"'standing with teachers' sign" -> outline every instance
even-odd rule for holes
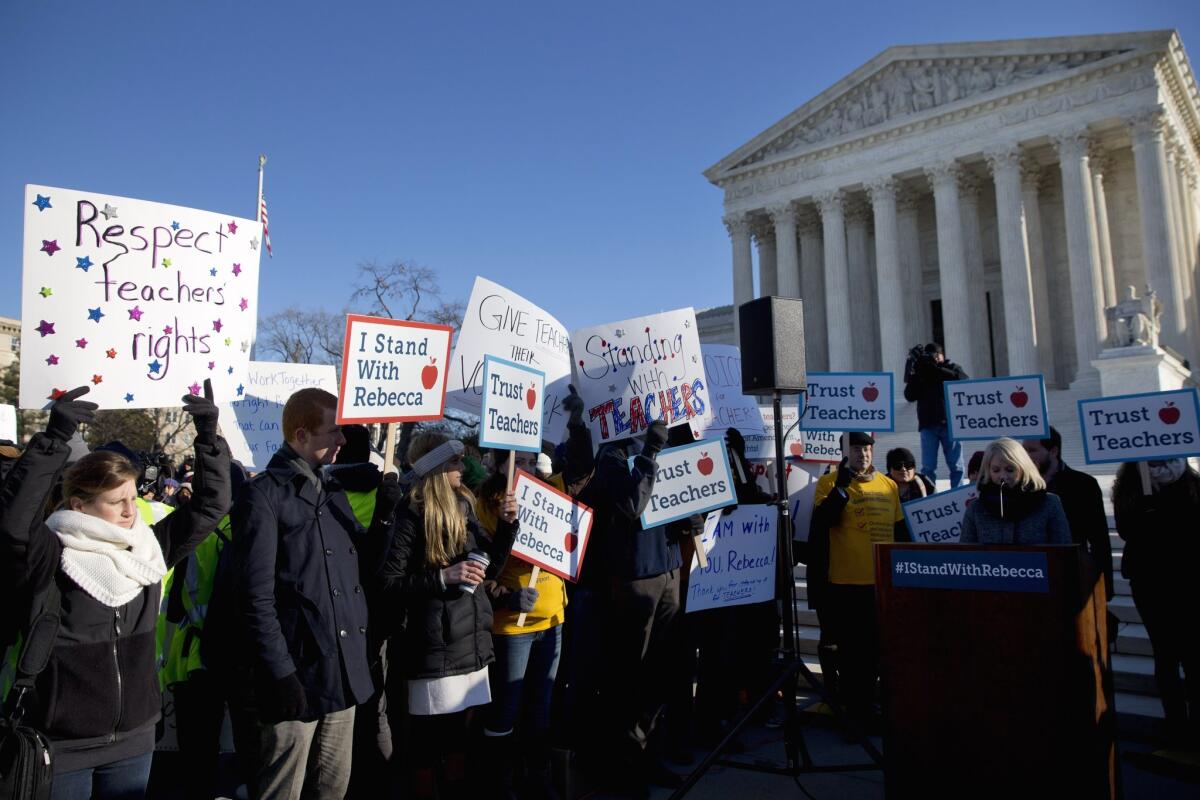
[[[1200,455],[1200,402],[1196,389],[1177,390],[1080,400],[1078,407],[1087,463],[1105,463],[1127,461],[1162,460]]]
[[[303,388],[320,388],[336,395],[338,388],[336,371],[333,366],[288,363],[256,362],[248,363],[248,370],[244,382],[236,388],[237,399],[227,404],[221,414],[221,427],[234,458],[251,471],[263,471],[283,440],[282,427],[282,412],[289,396]]]
[[[807,391],[800,395],[800,427],[806,431],[894,431],[894,407],[893,374],[888,372],[832,372],[828,373],[807,373]]]
[[[542,372],[507,360],[488,355],[484,359],[483,382],[484,388],[479,440],[481,446],[502,449],[536,452],[541,451],[545,376]]]
[[[686,612],[693,612],[714,608],[774,601],[777,548],[776,531],[778,512],[773,505],[742,505],[728,514],[718,511],[708,514],[700,543],[707,555],[707,567],[700,567],[698,557],[693,555],[686,599]]]
[[[482,376],[485,355],[492,354],[542,371],[545,376],[545,401],[543,405],[543,438],[555,442],[563,440],[567,416],[561,407],[561,400],[567,396],[571,375],[570,341],[565,327],[547,312],[508,289],[482,277],[477,276],[454,348],[447,384],[446,406],[470,413],[481,414],[483,385]]]
[[[901,506],[914,543],[959,543],[962,521],[968,506],[978,498],[978,487],[974,484],[968,484],[955,489],[906,502]]]
[[[199,394],[205,379],[210,377],[217,402],[236,400],[235,387],[243,380],[256,328],[261,223],[227,215],[128,198],[36,185],[26,186],[22,292],[22,349],[19,404],[23,408],[43,408],[64,392],[84,384],[92,389],[87,398],[105,409],[180,406],[183,394]]]
[[[707,427],[711,405],[693,309],[687,308],[578,330],[571,336],[576,386],[585,404],[584,417],[592,433],[594,445],[640,434],[654,421],[663,420],[670,427],[689,424],[699,428]]]
[[[649,528],[736,503],[736,497],[724,440],[707,440],[662,450],[656,459],[657,471],[653,492],[641,517],[643,528]],[[630,457],[629,463],[631,470],[636,457]]]
[[[567,580],[577,581],[589,539],[593,516],[592,510],[564,493],[522,471],[518,471],[514,485],[514,493],[517,500],[520,528],[511,550],[511,554]]]
[[[723,438],[730,427],[736,429],[747,442],[748,451],[751,437],[761,438],[763,430],[763,416],[755,398],[743,394],[741,380],[741,357],[738,348],[730,345],[712,344],[703,344],[701,348],[712,412],[705,425],[693,424],[693,431],[696,439]]]
[[[452,328],[442,325],[351,314],[347,316],[337,420],[338,424],[395,422],[436,420],[442,418],[446,381],[446,366],[449,358]]]
[[[1049,425],[1043,377],[1039,374],[996,378],[973,379],[945,382],[943,386],[949,434],[952,440],[989,440],[1001,437],[1010,437],[1018,440],[1049,437]]]

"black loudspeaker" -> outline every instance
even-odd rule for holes
[[[738,310],[743,392],[748,395],[770,395],[777,391],[787,394],[798,394],[806,390],[806,368],[802,300],[795,298],[766,296],[741,304]]]

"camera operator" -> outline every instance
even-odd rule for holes
[[[916,402],[921,445],[921,473],[935,483],[938,451],[940,445],[949,471],[950,489],[960,485],[963,473],[961,443],[950,440],[946,415],[943,384],[948,381],[962,380],[968,377],[961,367],[945,358],[942,345],[932,342],[923,346],[918,345],[911,350],[906,364],[904,398],[910,402]]]

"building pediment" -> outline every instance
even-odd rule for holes
[[[736,172],[782,160],[882,130],[1021,92],[1032,86],[1091,70],[1133,52],[1166,52],[1171,45],[1172,31],[889,48],[722,160],[704,173],[714,183]]]

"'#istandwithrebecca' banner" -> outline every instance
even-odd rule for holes
[[[669,427],[690,424],[698,428],[706,428],[711,411],[711,403],[693,309],[687,308],[578,330],[571,337],[577,388],[585,404],[584,417],[592,433],[594,445],[640,434],[655,420],[664,420]]]
[[[800,427],[806,431],[842,431],[846,430],[865,431],[894,431],[894,407],[893,374],[888,372],[871,373],[836,372],[832,373],[808,373],[807,378],[807,392],[800,395]]]
[[[234,458],[251,471],[263,471],[283,441],[282,426],[282,411],[289,397],[297,391],[306,388],[319,388],[336,395],[338,389],[336,372],[334,366],[251,361],[245,379],[235,388],[236,398],[221,410],[221,427]]]
[[[446,383],[446,366],[449,359],[452,329],[442,325],[351,314],[347,316],[337,420],[338,424],[399,422],[436,420],[442,418]]]
[[[765,602],[774,600],[777,546],[776,527],[779,512],[773,505],[741,505],[728,514],[718,511],[708,514],[700,541],[706,552],[707,566],[702,569],[695,554],[691,563],[685,610],[690,613],[713,608]]]
[[[205,378],[211,378],[216,401],[229,403],[244,376],[256,330],[260,225],[253,220],[142,200],[28,184],[24,204],[20,407],[42,408],[63,392],[84,384],[92,389],[87,399],[107,408],[179,407],[185,393],[199,394]]]
[[[958,542],[960,538],[962,521],[968,506],[978,498],[978,487],[974,484],[968,484],[955,489],[907,502],[902,505],[906,521],[914,542],[944,544]]]
[[[686,445],[662,450],[656,459],[657,473],[653,492],[641,517],[643,528],[649,528],[736,503],[736,497],[724,440],[706,440]],[[632,468],[636,457],[630,457],[628,464]]]
[[[1007,377],[949,381],[943,384],[949,434],[952,440],[989,440],[1001,437],[1010,437],[1015,439],[1048,438],[1049,426],[1043,377],[1039,374]]]
[[[1098,398],[1079,401],[1078,407],[1087,463],[1105,463],[1129,461],[1162,460],[1200,455],[1200,402],[1196,389],[1178,390]]]

